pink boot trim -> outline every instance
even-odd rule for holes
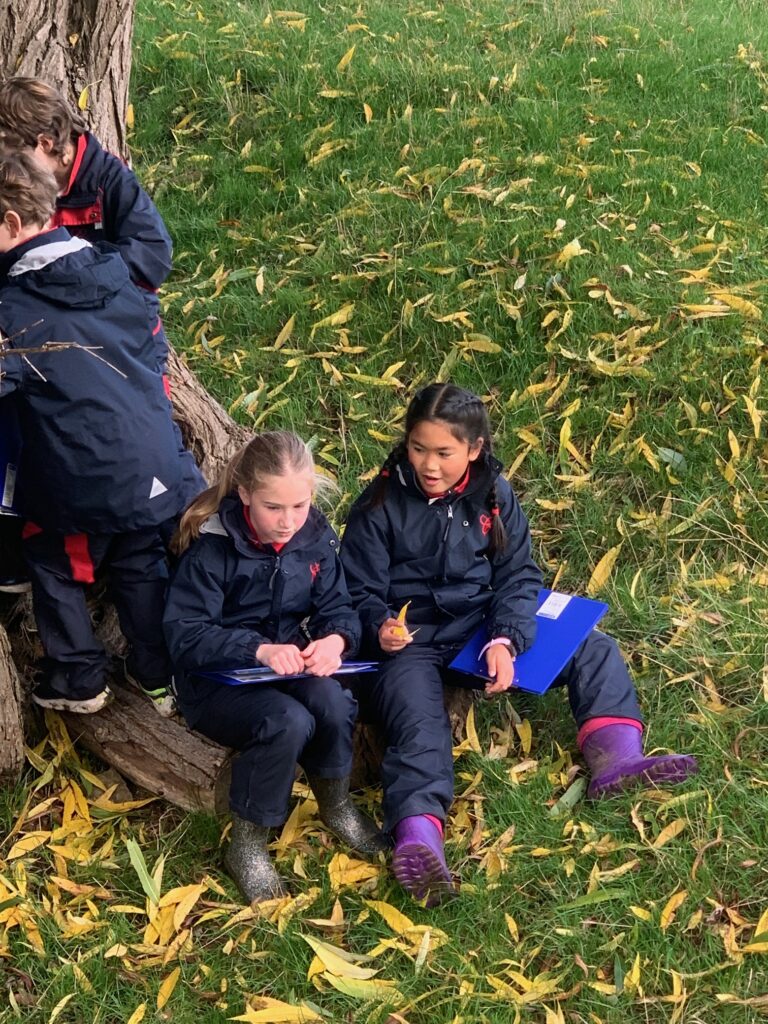
[[[591,719],[584,723],[579,730],[577,736],[577,741],[580,751],[583,747],[584,741],[593,733],[604,727],[611,725],[629,725],[637,729],[642,733],[644,729],[643,723],[637,720],[620,717],[603,716]]]

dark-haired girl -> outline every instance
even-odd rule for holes
[[[402,885],[417,898],[435,904],[453,888],[443,849],[444,822],[453,797],[451,726],[443,702],[443,683],[449,680],[448,663],[484,621],[491,637],[486,653],[490,681],[485,691],[493,695],[513,686],[515,657],[534,643],[537,600],[543,577],[532,559],[528,522],[491,449],[491,429],[485,406],[477,396],[452,384],[431,384],[416,395],[406,412],[404,440],[391,452],[378,476],[352,506],[343,539],[342,557],[349,590],[361,620],[367,653],[382,659],[382,668],[370,691],[370,709],[385,733],[386,749],[382,765],[385,825],[394,835],[393,872]],[[578,742],[591,773],[590,797],[616,794],[633,783],[678,783],[698,770],[694,757],[684,755],[644,757],[641,742],[643,725],[634,687],[614,639],[593,630],[555,682],[567,687],[570,705],[579,729]],[[407,631],[394,616],[408,602]]]

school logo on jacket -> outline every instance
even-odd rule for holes
[[[313,584],[320,570],[320,562],[312,562],[309,567],[312,580]]]
[[[479,517],[479,521],[483,536],[486,536],[491,531],[493,523],[492,517],[486,513],[482,513]]]

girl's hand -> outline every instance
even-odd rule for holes
[[[338,634],[332,634],[327,637],[310,642],[306,648],[301,652],[304,660],[304,671],[315,676],[330,676],[338,669],[341,663],[341,658],[346,646],[346,642],[343,637]]]
[[[396,618],[390,617],[385,620],[379,628],[378,635],[379,643],[382,650],[386,653],[396,653],[412,642],[413,637]]]
[[[495,644],[488,649],[485,654],[488,672],[494,681],[486,684],[485,693],[491,695],[506,691],[513,685],[514,675],[514,658],[509,647],[502,644]]]
[[[256,657],[259,662],[269,667],[278,675],[293,675],[305,672],[305,663],[301,652],[297,646],[289,644],[272,644],[264,643],[259,646],[256,652]]]

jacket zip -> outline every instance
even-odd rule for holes
[[[281,561],[281,555],[275,555],[275,566],[269,580],[268,587],[272,592],[271,615],[279,619],[283,587],[282,585],[283,581],[280,571]]]
[[[451,504],[446,504],[447,517],[446,524],[442,539],[443,548],[442,559],[442,578],[444,583],[447,579],[446,571],[447,565],[447,541],[452,521],[454,516],[453,509]]]

